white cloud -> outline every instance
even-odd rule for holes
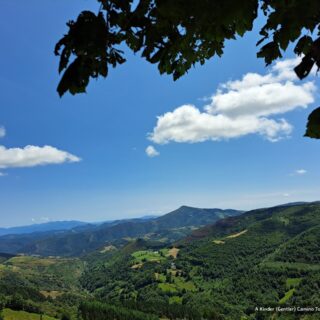
[[[0,169],[8,168],[13,167],[30,167],[42,165],[55,164],[60,164],[66,162],[78,162],[82,159],[74,155],[65,151],[60,150],[54,147],[46,145],[42,147],[30,145],[28,145],[22,148],[7,148],[4,146],[0,145]],[[5,127],[0,127],[0,138],[4,137],[6,133]],[[0,172],[0,177],[8,174]]]
[[[160,154],[153,146],[149,145],[145,150],[146,153],[148,157],[155,157],[160,155]]]
[[[4,137],[6,133],[5,128],[4,127],[0,127],[0,138]]]
[[[171,141],[180,142],[187,142],[192,143],[210,140],[214,141],[224,139],[234,138],[246,135],[252,133],[257,133],[266,137],[271,141],[276,141],[283,135],[285,136],[291,133],[292,127],[285,119],[275,120],[269,119],[264,117],[244,116],[234,119],[228,117],[222,114],[212,115],[206,112],[202,112],[194,106],[190,105],[184,105],[171,112],[166,113],[158,118],[157,126],[155,127],[153,132],[149,137],[154,143],[163,144]]]
[[[51,146],[45,146],[41,147],[37,146],[29,145],[22,148],[7,148],[3,146],[0,146],[0,168],[19,167],[30,167],[42,165],[55,164],[60,164],[66,162],[77,162],[81,160],[80,158],[65,151],[63,151]]]
[[[4,172],[0,172],[0,177],[1,177],[8,175]]]
[[[309,104],[314,102],[313,94],[315,90],[315,85],[311,82],[298,85],[290,81],[283,83],[280,82],[268,83],[235,89],[234,83],[227,83],[226,91],[224,90],[218,90],[217,92],[212,98],[211,104],[206,107],[206,111],[211,114],[221,113],[233,118],[244,115],[267,116],[274,114],[281,114],[292,110],[298,107],[306,108]],[[252,76],[247,74],[242,81],[246,85],[247,80],[245,77]]]
[[[152,133],[149,134],[149,139],[155,143],[162,144],[172,141],[177,142],[187,142],[191,143],[209,140],[217,140],[235,138],[250,134],[258,134],[271,141],[276,141],[284,137],[289,136],[293,128],[284,118],[276,119],[271,117],[299,108],[305,108],[314,101],[315,86],[313,82],[299,82],[293,71],[293,67],[298,63],[300,59],[291,59],[277,62],[264,76],[257,73],[246,73],[241,80],[229,81],[220,85],[215,94],[209,99],[209,103],[201,110],[193,105],[183,105],[158,117],[157,123]]]
[[[308,172],[304,169],[299,169],[295,171],[295,174],[299,175],[303,175],[307,173]]]

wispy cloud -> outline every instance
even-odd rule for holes
[[[4,127],[0,127],[0,138],[4,137],[6,133],[5,128]]]
[[[155,157],[160,155],[160,153],[151,145],[149,145],[145,150],[146,153],[148,157]]]
[[[42,217],[38,218],[31,218],[31,221],[34,223],[44,223],[49,222],[52,220],[48,217]]]
[[[289,136],[293,129],[292,125],[282,118],[273,117],[298,108],[306,108],[310,104],[314,102],[315,84],[311,81],[300,83],[294,73],[292,68],[298,63],[298,59],[290,59],[278,62],[264,75],[256,73],[247,73],[239,80],[231,81],[221,84],[216,92],[211,97],[208,104],[204,106],[202,110],[193,105],[187,104],[179,107],[158,117],[157,123],[153,130],[147,137],[155,143],[162,144],[171,142],[194,143],[209,140],[214,141],[235,138],[251,134],[258,134],[273,142]]]
[[[296,169],[294,173],[297,175],[303,175],[307,173],[307,170],[303,169],[297,169],[297,171]]]

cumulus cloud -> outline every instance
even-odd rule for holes
[[[37,146],[29,145],[22,148],[7,148],[3,146],[0,146],[0,168],[21,167],[30,167],[42,165],[55,164],[60,164],[66,162],[77,162],[81,160],[80,158],[65,151],[63,151],[51,146],[45,146],[41,147]]]
[[[190,104],[183,105],[158,117],[157,123],[152,132],[148,136],[151,141],[160,144],[164,144],[171,141],[192,143],[210,140],[214,141],[239,137],[250,134],[258,134],[271,141],[277,141],[282,138],[289,136],[293,128],[284,118],[273,118],[276,116],[298,108],[306,108],[310,104],[314,102],[315,86],[312,81],[301,83],[293,72],[293,67],[299,63],[299,59],[290,59],[277,62],[265,75],[254,73],[247,73],[239,80],[229,81],[220,85],[216,93],[211,96],[208,103],[202,110]]]
[[[155,157],[160,155],[160,153],[151,145],[149,145],[145,150],[146,153],[148,157]]]
[[[166,113],[158,118],[157,126],[155,127],[153,132],[150,136],[151,140],[156,143],[161,144],[167,143],[171,141],[180,142],[187,142],[192,143],[210,140],[216,141],[219,140],[240,137],[252,133],[257,133],[267,137],[270,141],[275,141],[279,139],[281,135],[287,136],[292,131],[292,127],[285,119],[274,120],[263,117],[257,117],[248,115],[233,119],[223,114],[212,115],[206,112],[202,112],[193,105],[184,105],[171,112]]]

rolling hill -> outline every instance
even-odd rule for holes
[[[4,314],[21,314],[21,309],[35,316],[43,313],[53,318],[57,313],[60,317],[66,312],[75,320],[80,313],[84,320],[127,319],[151,320],[162,319],[215,320],[246,320],[261,319],[268,320],[319,319],[319,313],[310,310],[320,304],[320,203],[299,203],[254,210],[239,215],[235,212],[229,212],[227,217],[220,219],[223,212],[218,209],[202,209],[182,207],[164,216],[146,221],[127,221],[112,225],[96,226],[91,236],[126,234],[131,230],[131,234],[144,234],[141,238],[133,236],[118,244],[119,239],[111,244],[95,247],[100,242],[92,240],[92,248],[79,258],[70,258],[0,255],[0,303],[6,308]],[[154,234],[163,235],[185,228],[189,230],[187,237],[169,242],[157,238],[146,228],[154,228]],[[217,221],[195,229],[193,218],[207,217],[206,222],[210,222],[209,215]],[[301,308],[298,315],[287,310],[295,307]],[[77,230],[72,233],[83,236],[84,232]],[[43,241],[47,244],[48,239],[37,239],[37,243]],[[180,227],[183,218],[187,227]],[[64,246],[64,234],[60,234]]]
[[[215,224],[196,230],[190,235],[170,246],[157,249],[145,242],[135,242],[114,253],[108,253],[108,257],[103,264],[98,263],[104,259],[102,254],[95,257],[82,277],[82,285],[98,298],[111,303],[131,304],[142,311],[174,319],[297,319],[289,313],[276,312],[276,308],[282,308],[294,306],[304,307],[317,306],[320,302],[319,292],[320,282],[320,203],[304,203],[254,210],[240,215],[219,220]],[[318,314],[310,312],[300,312],[304,319],[317,319]],[[271,313],[259,311],[261,307],[275,308]]]
[[[230,209],[225,210],[219,209],[202,209],[183,206],[174,211],[157,218],[145,219],[134,219],[104,223],[99,225],[91,225],[85,228],[79,227],[63,232],[56,232],[46,235],[40,233],[33,235],[13,235],[0,237],[0,252],[17,253],[34,254],[48,256],[79,256],[106,246],[111,242],[126,238],[131,238],[144,237],[165,242],[172,242],[182,238],[191,233],[193,229],[202,226],[213,223],[222,218],[229,216],[234,216],[243,212]]]

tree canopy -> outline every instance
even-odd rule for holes
[[[303,56],[301,63],[294,69],[300,79],[307,77],[313,66],[320,67],[320,2],[316,0],[248,0],[244,1],[232,0],[138,0],[97,0],[100,6],[98,12],[86,11],[81,12],[75,21],[68,21],[68,33],[61,38],[56,45],[55,54],[60,56],[59,71],[63,73],[57,89],[60,96],[68,91],[72,94],[84,92],[91,78],[107,77],[109,68],[125,62],[124,52],[120,49],[124,44],[131,50],[158,67],[160,74],[172,74],[174,80],[178,79],[197,63],[203,64],[214,55],[223,56],[225,40],[240,38],[251,29],[259,13],[265,15],[265,23],[260,31],[260,36],[257,40],[257,58],[263,58],[267,66],[281,57],[290,44],[294,44],[294,53]],[[305,135],[314,138],[320,138],[320,107],[310,114]]]

